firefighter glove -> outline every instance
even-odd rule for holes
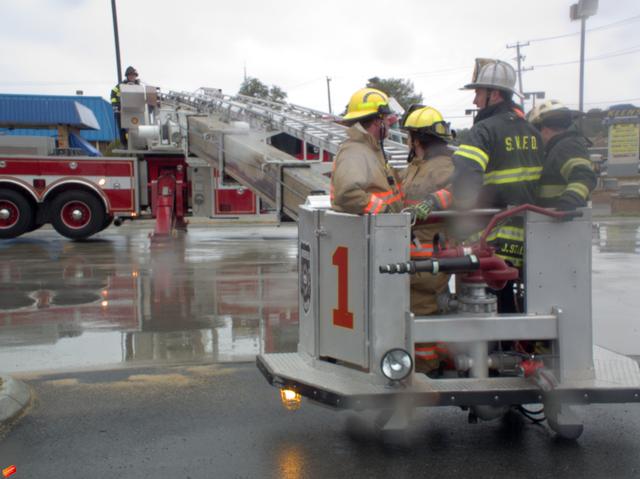
[[[414,210],[415,214],[417,220],[422,221],[426,220],[433,209],[432,203],[426,200],[414,206]]]
[[[565,193],[557,199],[556,204],[556,209],[560,211],[573,211],[580,207],[585,206],[585,202],[581,199],[577,197],[570,193]]]

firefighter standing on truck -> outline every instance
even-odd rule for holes
[[[110,97],[111,99],[111,104],[116,122],[117,128],[119,132],[121,144],[125,147],[127,143],[126,130],[122,129],[120,119],[121,97],[121,92],[120,85],[123,84],[139,85],[140,83],[138,72],[133,66],[128,66],[125,72],[125,78],[123,81],[112,88]]]
[[[493,59],[476,59],[472,82],[462,88],[475,90],[474,103],[479,109],[467,137],[453,156],[455,169],[452,181],[452,190],[455,207],[459,209],[480,208],[506,208],[510,206],[535,203],[543,161],[542,141],[538,132],[525,118],[520,106],[514,103],[516,73],[512,66],[505,62]],[[524,253],[524,228],[522,217],[511,217],[489,235],[488,240],[496,250],[496,254],[517,267],[522,269]],[[500,312],[511,312],[518,310],[513,293],[513,284],[509,284],[506,288],[497,292]],[[443,208],[433,195],[417,207],[417,212]]]
[[[562,210],[573,210],[577,208],[586,206],[590,195],[597,183],[596,175],[592,168],[587,149],[588,141],[576,127],[574,122],[582,114],[568,108],[557,100],[549,100],[537,106],[528,113],[527,118],[540,132],[545,148],[545,159],[540,184],[538,204],[544,207],[550,207]]]
[[[414,105],[406,112],[400,126],[409,132],[409,143],[410,151],[407,168],[400,173],[401,186],[404,196],[404,207],[410,207],[418,204],[424,199],[426,194],[436,193],[446,195],[442,200],[444,209],[448,206],[447,202],[452,202],[447,190],[454,170],[451,158],[453,150],[448,147],[448,143],[453,137],[450,127],[438,110],[428,106]],[[419,273],[410,276],[410,295],[411,311],[418,316],[439,313],[438,296],[447,294],[450,275],[443,273],[435,275],[428,273]],[[436,241],[443,236],[442,223],[417,223],[412,229],[411,260],[422,260],[432,258]],[[415,345],[416,371],[427,373],[438,369],[447,352],[441,345],[434,343],[419,343]]]
[[[355,214],[377,214],[387,212],[399,212],[402,208],[402,198],[394,172],[388,164],[384,151],[383,143],[392,125],[397,121],[397,117],[390,108],[388,96],[382,91],[371,88],[364,88],[357,91],[352,95],[342,119],[349,127],[347,131],[348,138],[341,144],[333,163],[330,194],[332,208],[337,211]]]

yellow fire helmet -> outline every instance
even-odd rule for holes
[[[402,128],[422,134],[426,134],[438,137],[446,141],[449,141],[454,137],[449,123],[444,121],[442,114],[436,109],[432,107],[417,104],[410,107],[401,122]]]
[[[382,115],[391,113],[389,106],[389,98],[385,93],[379,90],[371,88],[364,88],[357,91],[352,95],[347,107],[346,112],[341,118],[346,121],[360,120],[372,117],[376,115]]]

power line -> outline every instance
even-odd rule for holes
[[[466,71],[471,70],[471,67],[467,66],[468,67],[460,67],[452,68],[437,70],[421,72],[412,73],[405,75],[408,77],[419,77],[449,73],[455,72]]]
[[[317,77],[294,85],[283,87],[284,89],[288,90],[292,90],[324,79],[324,77]]]
[[[619,20],[619,21],[597,27],[595,27],[587,31],[597,31],[611,28],[625,24],[632,23],[636,21],[640,20],[640,15],[636,15],[636,16],[625,18],[627,19]]]
[[[640,101],[640,98],[630,98],[632,99],[627,99],[607,100],[591,102],[585,102],[585,105],[611,104],[618,104],[627,102]],[[576,103],[568,103],[566,104],[571,106],[576,105]]]
[[[419,78],[429,76],[443,75],[453,73],[469,72],[474,69],[474,65],[469,65],[467,66],[462,66],[425,71],[407,73],[397,74],[394,76],[397,78],[403,77],[408,79]],[[496,52],[489,56],[491,58],[499,58],[503,50],[503,47],[496,51]]]
[[[634,22],[640,20],[640,14],[635,16],[631,17],[608,24],[602,26],[596,27],[586,30],[588,32],[598,31]],[[573,33],[562,34],[553,36],[536,38],[537,39],[530,39],[529,42],[540,42],[558,39],[573,36],[578,35],[582,32],[571,32]]]
[[[585,61],[593,61],[616,57],[619,56],[636,53],[640,51],[640,45],[627,49],[600,55],[592,58],[585,59]],[[534,69],[544,68],[567,65],[572,64],[579,63],[579,60],[575,60],[571,61],[561,62],[546,64],[534,65]]]

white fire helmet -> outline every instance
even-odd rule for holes
[[[463,89],[473,89],[480,88],[495,89],[507,91],[521,97],[521,93],[515,89],[516,79],[516,73],[514,68],[508,63],[502,60],[482,58],[475,59],[475,66],[471,82],[463,87]]]

